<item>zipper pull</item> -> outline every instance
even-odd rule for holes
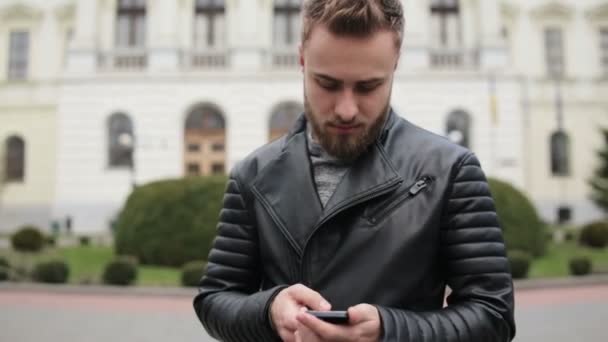
[[[427,180],[428,182],[428,177],[425,177],[415,183],[410,189],[409,192],[411,196],[417,195],[420,191],[428,186]]]

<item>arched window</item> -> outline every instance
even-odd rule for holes
[[[25,174],[25,141],[21,137],[15,136],[11,136],[6,140],[5,151],[6,149],[5,172],[5,180],[8,182],[23,182]]]
[[[302,105],[296,102],[284,102],[275,107],[271,116],[270,120],[269,139],[270,141],[274,140],[278,138],[289,131],[293,125],[300,114],[303,113],[304,109]]]
[[[110,116],[108,120],[108,161],[109,167],[133,167],[133,153],[135,145],[135,137],[133,131],[133,127],[131,119],[126,115],[122,113],[117,113]]]
[[[551,135],[550,142],[551,164],[551,171],[553,176],[568,176],[570,172],[570,158],[569,154],[570,146],[569,137],[564,131],[558,130]]]
[[[186,175],[191,176],[217,174],[224,174],[226,154],[225,149],[226,133],[224,116],[217,106],[209,104],[203,104],[195,107],[190,111],[186,119],[184,127],[184,142],[185,146],[184,151],[184,170]]]
[[[469,114],[464,111],[460,110],[456,110],[449,114],[446,124],[446,136],[453,142],[465,147],[470,148],[471,123],[471,119]]]

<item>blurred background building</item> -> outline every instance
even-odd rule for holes
[[[47,227],[54,221],[77,232],[106,232],[133,186],[160,179],[224,173],[253,150],[286,132],[302,108],[302,81],[298,58],[301,0],[0,0],[0,177],[0,231],[12,231],[24,223]],[[580,223],[601,215],[588,198],[588,179],[597,163],[595,152],[604,142],[599,127],[608,127],[608,0],[403,0],[406,19],[406,32],[401,61],[395,79],[392,102],[397,112],[412,122],[474,150],[489,175],[512,183],[530,196],[546,221],[562,223]]]

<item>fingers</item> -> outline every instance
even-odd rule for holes
[[[317,335],[323,340],[340,340],[345,338],[345,336],[348,336],[348,326],[341,326],[325,322],[305,312],[300,312],[296,317],[301,326],[312,332],[317,336]],[[297,328],[300,330],[304,330],[305,329]]]
[[[349,324],[356,325],[368,321],[379,320],[379,314],[377,308],[371,305],[367,304],[359,304],[348,309],[349,320]]]
[[[290,287],[289,289],[293,297],[298,303],[307,307],[313,310],[327,311],[331,309],[331,305],[317,292],[301,284],[297,284]]]

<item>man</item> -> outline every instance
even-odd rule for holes
[[[230,174],[216,239],[209,256],[207,271],[200,284],[200,292],[194,301],[195,311],[210,335],[224,341],[401,341],[508,341],[516,334],[513,316],[513,287],[498,219],[485,177],[475,156],[465,149],[417,127],[392,112],[389,102],[403,34],[403,15],[399,0],[310,0],[304,3],[300,61],[304,76],[305,113],[288,135],[263,147],[235,166]],[[349,323],[344,325],[326,323],[305,312],[309,310],[348,310]],[[452,291],[443,309],[446,284]]]

